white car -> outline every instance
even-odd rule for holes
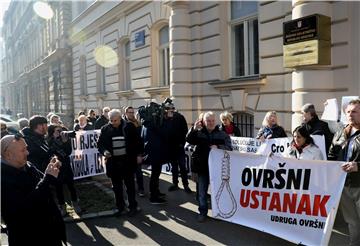
[[[19,124],[15,121],[11,119],[9,115],[1,114],[0,115],[0,120],[4,122],[5,122],[5,123],[7,127],[10,131],[14,131],[14,130],[16,131],[14,132],[19,131]]]

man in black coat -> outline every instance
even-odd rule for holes
[[[29,152],[28,161],[32,163],[42,172],[44,172],[50,159],[53,154],[50,150],[49,146],[45,138],[48,129],[47,120],[44,116],[36,115],[30,118],[29,123],[29,127],[30,129],[23,131],[25,135],[24,136],[27,146]]]
[[[325,141],[326,153],[328,153],[330,146],[332,141],[333,135],[330,130],[327,123],[319,119],[316,113],[315,108],[313,104],[307,103],[301,108],[301,110],[303,117],[303,124],[311,135],[324,135]]]
[[[125,202],[123,196],[123,182],[125,183],[129,204],[129,210],[128,215],[131,216],[135,215],[138,210],[137,203],[135,196],[135,183],[134,176],[138,163],[141,163],[143,150],[142,143],[134,125],[125,121],[126,120],[121,119],[121,111],[114,109],[109,112],[110,123],[109,123],[101,128],[101,133],[97,144],[99,152],[106,158],[106,170],[107,174],[111,179],[116,201],[116,205],[119,211],[117,215],[121,215],[125,210]]]
[[[53,199],[49,185],[56,183],[56,179],[59,173],[59,168],[61,164],[58,160],[54,159],[48,164],[45,170],[45,175],[38,170],[35,166],[27,162],[27,157],[28,153],[25,141],[18,135],[9,135],[1,139],[1,214],[4,221],[7,226],[8,234],[8,241],[10,246],[15,245],[62,245],[62,242],[66,243],[65,226],[61,215]]]
[[[108,114],[110,110],[110,108],[108,107],[104,107],[102,111],[102,115],[100,117],[99,116],[95,122],[95,126],[94,124],[95,129],[101,129],[101,127],[109,123],[109,119]]]

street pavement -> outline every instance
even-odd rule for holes
[[[118,217],[113,216],[101,217],[74,222],[68,222],[66,226],[69,245],[84,245],[88,246],[93,245],[191,245],[294,245],[294,244],[263,232],[246,227],[214,219],[210,219],[203,223],[198,223],[196,219],[197,213],[197,207],[195,197],[195,192],[189,194],[184,192],[180,181],[180,190],[169,192],[166,190],[171,184],[171,176],[162,173],[160,183],[161,191],[167,194],[167,204],[163,205],[153,205],[149,203],[148,194],[145,198],[136,197],[142,210],[136,216],[130,218],[125,215]],[[348,245],[348,239],[346,227],[340,216],[337,220],[330,241],[329,245]],[[144,180],[147,189],[149,177],[145,175]],[[190,187],[195,191],[195,183],[190,180]],[[6,245],[6,238],[2,237],[2,245]]]

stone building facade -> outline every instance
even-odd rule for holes
[[[300,107],[307,102],[313,102],[321,115],[325,99],[336,97],[340,102],[343,95],[360,95],[359,28],[360,2],[304,1],[272,1],[250,2],[210,1],[99,2],[95,2],[72,21],[73,32],[71,37],[73,50],[74,112],[90,108],[100,109],[104,106],[117,107],[131,105],[136,108],[151,101],[161,102],[165,98],[169,96],[174,99],[177,109],[186,116],[189,123],[194,122],[200,112],[211,110],[218,114],[226,109],[235,114],[235,122],[241,126],[244,135],[252,137],[259,127],[266,112],[272,110],[277,110],[281,124],[289,132],[300,123]],[[283,23],[287,21],[316,13],[331,17],[331,50],[332,60],[330,66],[289,69],[283,67]],[[94,58],[94,50],[100,45],[107,45],[117,52],[119,60],[118,65],[110,68],[103,68],[97,64]]]
[[[71,48],[68,44],[67,40],[68,36],[67,32],[71,21],[71,2],[67,1],[58,1],[48,2],[54,12],[54,16],[50,20],[43,19],[36,15],[33,9],[34,2],[30,1],[12,1],[8,9],[5,14],[2,34],[5,44],[5,54],[1,62],[2,69],[1,88],[2,97],[4,98],[2,107],[11,109],[14,115],[21,113],[26,117],[36,114],[46,115],[50,112],[55,112],[61,116],[64,122],[71,124],[73,119],[73,100],[72,77]]]

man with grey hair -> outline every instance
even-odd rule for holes
[[[55,203],[51,192],[50,185],[54,185],[58,176],[61,164],[57,159],[53,158],[48,164],[44,173],[40,172],[35,166],[27,162],[27,155],[29,154],[26,143],[20,134],[15,135],[8,135],[1,139],[1,215],[7,227],[9,245],[62,245],[62,242],[66,243],[65,226],[61,215]]]
[[[24,128],[29,126],[29,120],[26,118],[19,118],[17,122],[19,125],[20,130],[22,130]]]
[[[101,127],[105,125],[109,122],[109,118],[108,114],[110,110],[110,108],[108,107],[104,107],[102,111],[102,115],[95,121],[95,129],[101,129]]]
[[[335,134],[329,152],[329,159],[332,160],[345,161],[341,169],[347,173],[345,184],[343,189],[340,203],[340,207],[344,217],[344,219],[348,225],[350,237],[350,241],[349,245],[360,245],[360,99],[350,101],[345,111],[349,124],[345,126]]]
[[[143,145],[139,135],[135,127],[132,123],[128,123],[121,118],[121,111],[114,109],[109,112],[110,123],[103,126],[97,144],[99,152],[106,158],[106,168],[107,176],[111,178],[113,189],[115,195],[116,205],[119,211],[118,211],[117,215],[121,215],[126,209],[123,194],[123,183],[125,183],[129,204],[129,209],[128,216],[134,216],[139,210],[135,196],[135,184],[134,175],[138,164],[142,162]]]
[[[216,148],[227,150],[232,150],[231,141],[230,136],[223,131],[220,131],[219,127],[216,123],[215,113],[209,111],[204,114],[203,120],[200,119],[195,122],[193,127],[190,130],[187,135],[186,140],[189,144],[196,145],[195,150],[192,156],[193,161],[192,166],[192,171],[198,174],[198,179],[197,183],[198,187],[198,193],[199,205],[198,209],[200,214],[198,216],[198,222],[202,222],[206,221],[208,210],[207,196],[207,192],[209,184],[209,171],[208,162],[209,154],[211,149]]]
[[[315,107],[312,103],[308,103],[304,105],[303,105],[301,109],[301,111],[303,118],[303,124],[311,135],[324,135],[325,140],[326,152],[328,153],[332,139],[333,135],[331,132],[327,123],[319,119],[318,115],[316,113]]]

